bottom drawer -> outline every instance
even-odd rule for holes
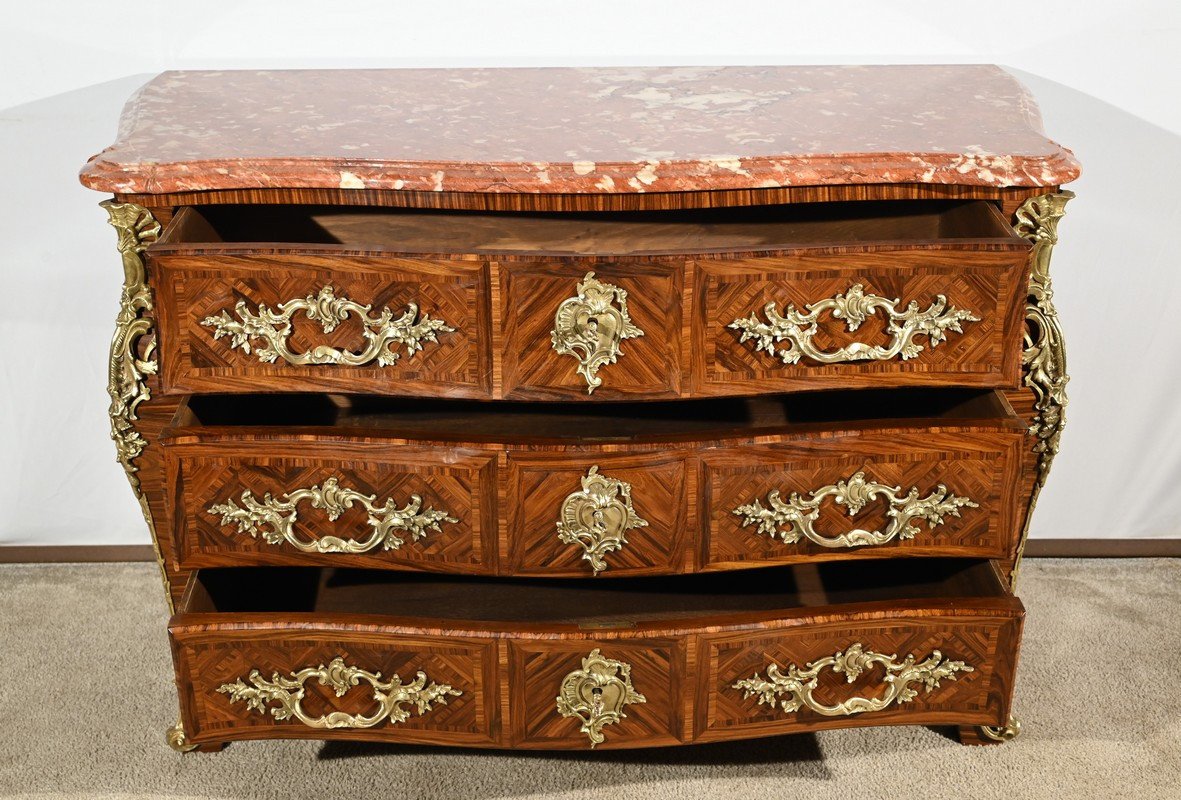
[[[326,568],[217,568],[197,572],[169,626],[186,734],[193,744],[271,737],[348,738],[471,746],[551,749],[658,746],[860,725],[911,724],[1002,725],[1007,721],[1024,608],[1005,589],[992,562],[933,559],[878,564],[855,562],[613,582],[467,579]]]

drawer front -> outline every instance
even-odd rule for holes
[[[486,334],[488,313],[487,268],[479,262],[296,253],[265,255],[148,255],[158,288],[157,304],[161,327],[160,360],[164,385],[169,391],[343,391],[484,398],[491,396],[491,349]]]
[[[857,623],[851,620],[780,631],[704,634],[699,641],[700,695],[705,701],[697,707],[698,742],[845,726],[883,724],[994,724],[1007,718],[1020,636],[1020,618],[940,616],[925,619],[900,615],[883,620]]]
[[[168,479],[177,512],[173,516],[176,557],[183,568],[229,564],[296,564],[317,563],[368,567],[394,567],[453,572],[489,572],[495,570],[495,466],[493,454],[448,450],[445,455],[433,448],[332,442],[280,442],[272,441],[177,445],[167,448]]]
[[[512,574],[551,577],[619,576],[681,572],[691,560],[690,499],[695,494],[690,484],[693,478],[686,453],[644,453],[629,456],[588,452],[565,452],[553,454],[511,453],[507,459],[506,488],[508,566]]]
[[[476,598],[470,582],[434,576],[409,581],[367,571],[270,568],[196,571],[169,629],[186,730],[195,743],[266,737],[367,738],[463,745],[548,749],[632,748],[875,724],[995,725],[1007,719],[1024,613],[1019,601],[1005,592],[995,563],[940,560],[932,569],[887,576],[862,564],[764,570],[737,584],[714,576],[560,589],[547,582],[483,582]]]
[[[193,743],[234,739],[319,737],[329,730],[337,737],[437,744],[487,745],[499,740],[499,693],[494,642],[456,637],[403,636],[344,630],[313,630],[252,630],[231,635],[226,632],[172,635],[172,645],[186,734]]]
[[[703,455],[703,522],[706,569],[719,569],[765,562],[783,562],[855,557],[930,556],[1006,557],[1017,540],[1017,494],[1025,435],[1018,430],[985,432],[928,430],[820,437],[777,444],[716,449]]]
[[[174,557],[181,570],[213,566],[314,564],[493,575],[603,579],[735,569],[776,563],[907,556],[1011,557],[1019,527],[1018,481],[1027,434],[996,393],[971,393],[941,421],[925,417],[867,424],[780,427],[774,400],[729,409],[732,417],[768,417],[775,423],[726,438],[735,428],[673,429],[674,442],[628,441],[647,419],[628,420],[619,437],[594,444],[554,436],[572,417],[527,416],[498,429],[498,415],[464,403],[423,427],[423,405],[274,404],[273,396],[189,399],[162,437]],[[485,441],[446,443],[441,435],[460,424]],[[255,419],[292,424],[258,427]]]
[[[512,688],[510,710],[512,746],[529,748],[582,749],[594,747],[660,746],[682,742],[682,705],[685,637],[670,639],[626,639],[541,641],[515,640],[509,646],[509,681]]]
[[[869,386],[937,385],[1015,386],[1019,380],[1024,300],[1027,289],[1026,249],[985,250],[950,246],[932,250],[812,252],[755,259],[698,260],[694,301],[693,392],[704,395]]]
[[[599,263],[589,258],[550,263],[505,261],[499,263],[503,396],[510,399],[616,399],[632,397],[671,398],[681,394],[681,347],[683,262],[660,263],[656,262]]]

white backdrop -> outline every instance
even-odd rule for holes
[[[867,0],[810,4],[747,0],[617,0],[394,3],[365,0],[334,4],[308,0],[158,4],[118,9],[92,0],[59,0],[6,6],[0,26],[0,109],[0,273],[5,283],[0,318],[0,544],[114,544],[147,542],[147,535],[107,436],[105,363],[122,271],[97,194],[81,188],[74,174],[86,158],[111,142],[122,101],[154,73],[166,69],[227,68],[809,63],[997,62],[1017,74],[1039,98],[1049,134],[1074,150],[1084,165],[1054,259],[1055,290],[1069,345],[1071,402],[1062,451],[1037,512],[1034,537],[1181,537],[1181,349],[1174,314],[1181,306],[1181,266],[1178,262],[1181,198],[1181,5],[1174,2],[886,2]]]

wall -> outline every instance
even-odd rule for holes
[[[1173,311],[1181,306],[1181,282],[1173,243],[1180,226],[1181,104],[1176,102],[1181,64],[1181,11],[1175,3],[995,2],[990,4],[849,2],[805,4],[733,0],[719,2],[438,2],[431,3],[209,2],[114,9],[108,4],[62,0],[6,9],[0,34],[0,143],[5,188],[0,198],[0,263],[5,287],[0,313],[0,544],[142,543],[148,537],[107,438],[105,365],[120,276],[113,235],[96,203],[102,198],[78,185],[74,173],[86,158],[111,142],[122,100],[156,71],[181,68],[634,64],[995,62],[1012,69],[1039,97],[1049,134],[1074,149],[1084,165],[1055,256],[1056,296],[1070,346],[1071,402],[1062,452],[1034,520],[1034,537],[1180,537],[1181,527],[1181,404],[1176,400],[1181,364]]]

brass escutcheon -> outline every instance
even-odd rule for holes
[[[644,336],[644,332],[631,322],[628,310],[626,291],[614,285],[596,280],[594,272],[588,272],[576,290],[576,296],[568,298],[561,303],[556,311],[551,338],[553,349],[560,354],[573,356],[580,362],[576,373],[586,379],[588,395],[603,383],[597,372],[605,365],[615,363],[621,354],[620,345],[623,340]]]
[[[647,702],[643,695],[635,691],[631,681],[631,666],[623,662],[603,657],[598,647],[582,660],[582,668],[568,673],[563,680],[559,694],[556,700],[558,712],[564,717],[577,717],[581,722],[580,731],[589,737],[591,749],[606,740],[602,730],[605,725],[614,723],[625,717],[624,707],[629,704]]]
[[[605,557],[610,553],[619,550],[627,544],[626,531],[650,524],[635,512],[631,497],[632,486],[626,482],[600,474],[598,465],[593,465],[581,480],[582,489],[567,496],[562,505],[557,526],[558,537],[563,543],[577,545],[583,549],[582,559],[589,562],[595,575],[607,568]]]

